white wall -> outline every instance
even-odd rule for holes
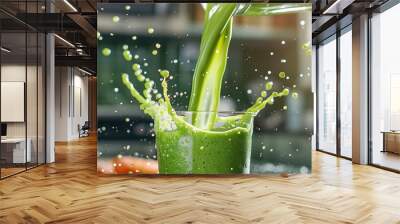
[[[88,121],[88,78],[81,72],[75,68],[69,67],[56,67],[56,80],[55,87],[56,85],[55,98],[55,141],[69,141],[79,138],[78,125],[83,125],[85,121]]]

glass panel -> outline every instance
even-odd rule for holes
[[[334,40],[322,45],[318,49],[318,64],[319,62],[318,71],[318,95],[318,115],[319,113],[318,122],[318,149],[332,153],[336,153],[336,40]]]
[[[37,80],[38,67],[37,66],[38,60],[37,53],[38,37],[36,32],[28,32],[27,35],[28,40],[27,43],[28,52],[27,71],[27,93],[26,97],[27,109],[27,141],[28,145],[27,149],[31,151],[30,156],[31,157],[28,161],[28,168],[32,167],[37,165],[37,160],[38,156],[37,151],[38,150],[37,137],[38,128],[37,111],[38,96]]]
[[[1,119],[5,132],[2,133],[3,136],[1,141],[2,171],[2,177],[8,176],[25,170],[26,161],[30,162],[31,156],[31,151],[26,149],[26,121],[25,117],[26,77],[26,37],[25,32],[3,32],[1,35],[2,48],[8,50],[1,50],[2,55],[1,60]]]
[[[340,66],[341,70],[340,75],[340,110],[341,132],[341,155],[347,157],[352,158],[352,34],[351,30],[343,34],[340,38]]]
[[[372,19],[372,76],[371,81],[372,95],[371,99],[372,143],[372,163],[400,171],[400,104],[398,98],[400,94],[400,64],[398,60],[398,52],[400,52],[400,42],[399,44],[400,32],[392,27],[397,27],[400,20],[400,5],[397,5],[392,8],[380,14],[375,15]]]
[[[37,85],[38,81],[38,64],[38,35],[36,31],[28,29],[27,33],[27,88],[26,100],[27,108],[26,106],[27,114],[27,143],[28,145],[27,150],[31,150],[30,156],[30,160],[27,164],[28,169],[29,168],[37,166],[38,154],[38,143],[37,139],[38,125],[38,110],[37,106],[38,102],[38,89]],[[33,24],[37,23],[38,17],[31,14],[38,12],[38,4],[35,0],[31,2],[27,2],[26,12],[30,15],[27,19],[31,21]]]
[[[38,37],[39,38],[38,45],[38,82],[38,163],[41,164],[45,163],[45,61],[46,57],[45,50],[45,34],[39,34]]]

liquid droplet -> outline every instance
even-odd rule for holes
[[[267,82],[265,86],[266,91],[267,90],[271,90],[273,86],[273,82],[271,81],[269,82]]]
[[[102,50],[102,54],[105,56],[109,56],[111,54],[111,50],[109,48],[105,48]]]
[[[112,19],[113,22],[116,23],[120,21],[120,20],[119,16],[113,16]]]
[[[149,34],[153,34],[154,32],[154,28],[150,27],[151,28],[147,28],[149,29],[147,30]]]

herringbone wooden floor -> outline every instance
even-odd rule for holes
[[[149,177],[111,176],[101,177],[96,175],[96,143],[94,137],[57,146],[57,163],[40,167],[7,179],[0,181],[0,223],[210,223],[385,223],[400,223],[400,175],[381,170],[373,167],[353,165],[348,161],[317,152],[313,153],[313,173],[309,175],[296,175],[288,177],[276,176],[206,177]]]

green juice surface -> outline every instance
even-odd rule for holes
[[[238,173],[249,173],[251,148],[252,142],[252,120],[250,126],[246,128],[239,127],[225,131],[207,131],[198,129],[196,130],[189,126],[179,126],[174,130],[170,131],[164,130],[156,130],[156,144],[158,156],[159,169],[159,173],[164,174],[215,174]]]

